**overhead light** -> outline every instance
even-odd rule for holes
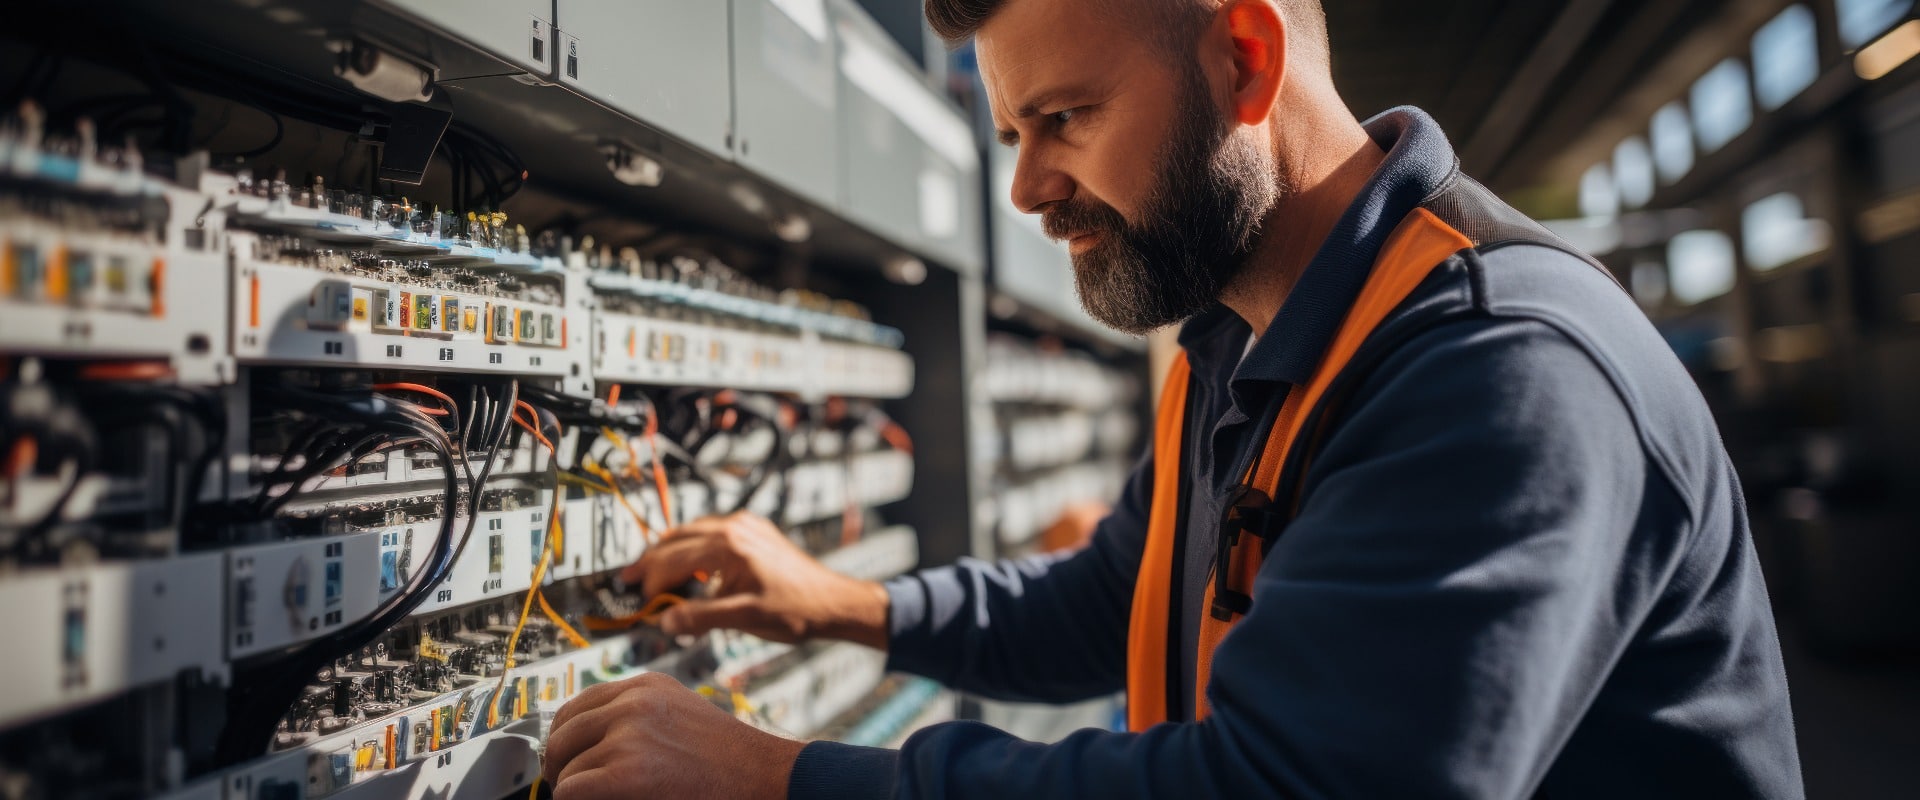
[[[789,213],[780,217],[772,223],[772,228],[776,236],[783,241],[790,243],[803,243],[810,239],[812,234],[811,222],[806,216],[798,213]]]
[[[765,196],[751,185],[743,181],[735,181],[728,186],[727,191],[729,198],[745,211],[756,216],[764,216],[769,213],[769,203]]]
[[[654,187],[661,185],[664,175],[663,166],[659,161],[618,142],[603,142],[600,147],[609,170],[618,181],[629,186]]]
[[[431,99],[433,76],[431,68],[415,63],[361,40],[355,39],[330,42],[329,46],[337,55],[335,73],[363,92],[393,103],[425,102]]]
[[[1855,60],[1856,73],[1864,80],[1875,80],[1884,76],[1920,54],[1920,20],[1910,20],[1858,51]]]
[[[907,255],[899,255],[887,260],[882,266],[883,274],[892,282],[903,285],[914,286],[923,283],[929,274],[926,264],[918,258]]]

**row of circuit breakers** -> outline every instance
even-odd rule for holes
[[[863,308],[805,293],[773,293],[708,260],[652,261],[555,235],[532,235],[497,213],[446,214],[399,197],[365,196],[184,161],[163,181],[132,150],[98,146],[86,128],[54,137],[30,107],[0,129],[0,602],[0,799],[165,796],[174,798],[503,797],[532,783],[544,721],[587,685],[665,670],[751,722],[792,735],[883,745],[951,712],[951,696],[925,680],[885,675],[882,654],[841,642],[786,647],[736,634],[673,642],[651,626],[661,605],[638,605],[615,576],[672,523],[745,509],[771,517],[836,570],[879,580],[917,561],[914,531],[883,525],[873,508],[905,498],[912,485],[911,441],[877,404],[909,393],[914,375],[898,331],[871,323]]]

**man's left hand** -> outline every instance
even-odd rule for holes
[[[558,800],[610,800],[637,797],[714,798],[784,798],[791,767],[805,743],[775,736],[743,723],[665,674],[649,673],[628,680],[591,686],[560,709],[551,727],[542,775]]]

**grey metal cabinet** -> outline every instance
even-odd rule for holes
[[[980,154],[974,137],[962,114],[926,83],[920,71],[877,24],[851,0],[833,0],[834,22],[840,50],[837,67],[839,81],[845,214],[908,248],[923,252],[956,269],[977,275],[984,266],[984,248],[980,215]]]
[[[800,195],[829,208],[839,210],[839,135],[833,26],[824,0],[732,0],[735,132],[734,152],[738,162]]]
[[[557,79],[618,111],[713,154],[727,157],[732,151],[732,62],[729,45],[728,6],[715,0],[556,0],[555,21],[559,31],[554,67]]]
[[[549,75],[554,58],[552,29],[554,18],[554,0],[383,0],[386,4],[478,46],[501,58],[540,75]]]

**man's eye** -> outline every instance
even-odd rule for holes
[[[1077,113],[1078,109],[1068,109],[1056,112],[1050,115],[1054,122],[1058,124],[1064,124],[1070,121]]]

